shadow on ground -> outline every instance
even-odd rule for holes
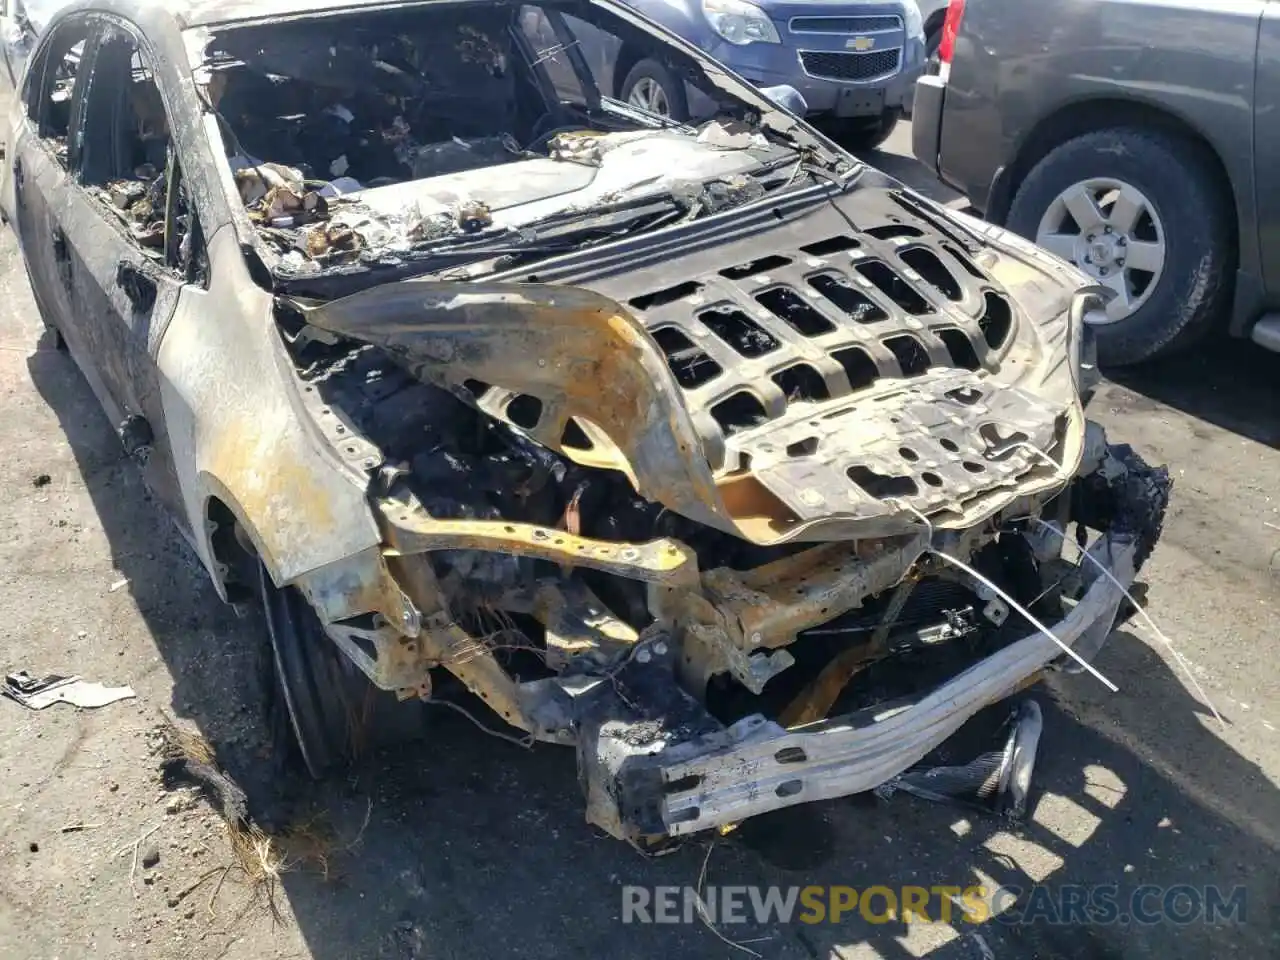
[[[1126,692],[1108,698],[1086,678],[1062,677],[1036,694],[1047,709],[1034,817],[1018,830],[989,818],[902,798],[884,804],[861,797],[825,803],[758,820],[716,845],[707,868],[709,884],[969,885],[990,880],[1018,888],[1045,877],[1055,890],[1067,884],[1247,885],[1247,923],[1215,929],[1203,925],[1011,926],[992,921],[978,928],[869,923],[855,913],[834,925],[741,925],[726,932],[763,957],[826,957],[839,945],[844,956],[1027,957],[1264,957],[1280,951],[1274,911],[1279,889],[1275,848],[1280,811],[1276,788],[1256,766],[1223,744],[1167,665],[1143,643],[1121,632],[1103,654],[1101,666]],[[525,750],[487,736],[450,713],[434,718],[430,745],[367,765],[349,779],[314,787],[315,805],[327,810],[339,839],[360,841],[332,861],[328,878],[304,870],[285,874],[285,894],[310,954],[317,960],[365,958],[746,956],[700,926],[623,926],[622,885],[696,884],[707,850],[703,842],[651,861],[583,823],[572,754],[552,748]],[[219,604],[201,567],[150,502],[87,388],[66,356],[42,349],[30,361],[32,379],[61,421],[112,546],[114,563],[128,581],[174,683],[173,712],[198,724],[232,772],[252,784],[262,778],[264,742],[256,731],[260,669],[256,625]]]
[[[1276,380],[1280,373],[1280,357],[1247,341],[1222,339],[1183,353],[1134,368],[1105,371],[1110,379],[1153,400],[1273,448],[1280,448],[1280,418],[1277,414]]]
[[[904,156],[879,150],[859,153],[859,157],[869,164],[906,184],[917,192],[938,203],[948,203],[958,200],[962,195],[933,177],[921,174],[926,170],[914,157]]]

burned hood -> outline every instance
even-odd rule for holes
[[[1078,465],[1083,416],[1071,373],[1070,280],[1010,250],[999,251],[961,231],[941,231],[926,209],[890,190],[855,191],[838,217],[827,204],[747,239],[688,247],[683,254],[634,256],[627,267],[600,268],[598,257],[538,271],[562,283],[404,281],[375,287],[306,311],[310,325],[387,349],[424,380],[449,387],[511,427],[583,464],[623,471],[641,495],[692,519],[760,544],[883,536],[906,531],[927,515],[937,527],[967,527],[1022,496],[1055,491]],[[1017,295],[998,280],[1000,273],[1035,294],[1037,310],[1030,316]],[[869,223],[854,234],[848,221]]]

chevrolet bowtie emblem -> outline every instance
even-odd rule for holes
[[[846,43],[846,48],[851,48],[858,52],[865,52],[870,50],[874,47],[876,42],[874,37],[864,36],[858,36],[849,39]]]

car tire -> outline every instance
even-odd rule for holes
[[[325,632],[320,619],[302,593],[294,587],[277,587],[260,561],[258,565],[258,592],[267,627],[275,694],[271,720],[277,749],[289,749],[289,733],[299,759],[313,778],[321,779],[351,767],[371,751],[420,736],[423,723],[422,703],[414,700],[399,702],[393,694],[376,688]]]
[[[838,121],[833,133],[834,138],[846,149],[857,154],[876,150],[892,135],[899,121],[899,114],[892,112],[888,112],[879,117],[868,119],[850,119]]]
[[[1049,240],[1041,228],[1053,205],[1078,186],[1110,180],[1135,189],[1150,204],[1157,243],[1164,243],[1160,271],[1146,274],[1150,286],[1127,317],[1095,326],[1100,364],[1117,366],[1132,365],[1185,348],[1204,338],[1224,316],[1232,293],[1236,256],[1230,201],[1219,188],[1220,174],[1200,147],[1176,135],[1134,128],[1113,128],[1079,136],[1055,148],[1035,165],[1017,190],[1005,225],[1016,233],[1045,244]],[[1085,264],[1079,255],[1069,258],[1087,272],[1098,269],[1091,257]],[[1098,276],[1099,282],[1115,283],[1114,270],[1107,281]]]
[[[629,104],[643,108],[678,122],[686,122],[690,116],[684,83],[665,65],[653,59],[642,59],[631,68],[624,79],[620,93],[620,99]],[[663,109],[656,108],[663,105]]]

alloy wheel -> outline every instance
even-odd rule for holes
[[[1097,317],[1096,323],[1116,323],[1130,316],[1147,301],[1159,282],[1166,260],[1166,231],[1155,207],[1142,192],[1130,184],[1110,178],[1093,178],[1075,184],[1062,192],[1051,204],[1041,219],[1036,235],[1037,244],[1059,257],[1071,262],[1100,283],[1111,288],[1116,295],[1107,306],[1105,320]]]
[[[651,113],[666,117],[671,115],[669,100],[665,90],[656,80],[650,77],[642,77],[633,85],[627,101],[632,105],[638,107]]]

